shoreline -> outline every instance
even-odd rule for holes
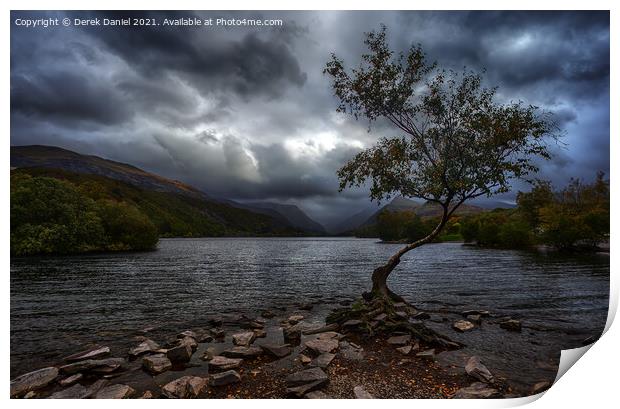
[[[42,398],[56,396],[74,398],[110,394],[112,390],[133,398],[170,396],[168,385],[176,380],[196,377],[195,382],[204,383],[195,397],[206,398],[260,398],[313,397],[354,398],[360,387],[375,398],[451,398],[460,390],[466,390],[456,397],[467,393],[467,388],[475,383],[479,389],[480,380],[465,372],[464,363],[444,358],[451,355],[448,351],[436,350],[430,353],[432,347],[414,339],[403,342],[394,343],[388,339],[399,334],[365,337],[344,328],[325,327],[325,311],[316,311],[310,303],[291,310],[274,312],[266,311],[254,317],[241,316],[234,320],[211,319],[208,328],[192,328],[177,334],[157,334],[156,328],[146,328],[133,339],[135,346],[150,344],[146,351],[135,357],[119,353],[115,354],[117,361],[108,352],[94,358],[101,365],[77,371],[83,375],[77,382],[67,384],[67,379],[75,375],[74,369],[67,370],[68,360],[58,362],[59,373],[45,385],[15,396]],[[171,362],[172,366],[160,374],[152,374],[144,367],[143,358],[169,356],[170,351],[185,343],[190,345],[189,362]],[[476,393],[486,394],[490,397],[510,397],[525,396],[549,386],[553,379],[539,381],[535,390],[517,390],[498,374],[494,382]],[[320,369],[326,378],[313,381],[319,383],[303,393],[290,390],[299,386],[286,380],[293,374],[316,369]],[[235,368],[215,372],[207,358],[214,356],[229,356],[225,359],[243,359],[239,363],[224,361]],[[231,354],[235,347],[234,335],[252,333],[254,338],[243,351]],[[232,370],[236,372],[231,384],[216,386],[207,386],[217,375]],[[311,341],[329,344],[326,351],[309,348]],[[442,315],[434,312],[429,318],[446,323]],[[323,361],[316,364],[320,355]]]

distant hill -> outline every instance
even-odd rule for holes
[[[36,177],[49,177],[69,181],[88,197],[95,200],[109,199],[130,204],[146,215],[156,226],[161,237],[235,236],[262,235],[304,235],[302,229],[295,227],[282,215],[270,215],[263,212],[256,212],[216,200],[192,186],[147,172],[134,166],[89,155],[84,155],[57,147],[33,145],[11,147],[11,175],[23,173]]]
[[[338,223],[330,227],[329,228],[330,232],[337,234],[352,234],[352,232],[364,224],[377,210],[377,205],[371,205],[368,207],[358,212]]]
[[[22,168],[29,167],[61,169],[67,171],[82,174],[89,174],[101,176],[121,181],[138,187],[147,190],[162,192],[177,193],[195,197],[210,198],[204,193],[199,190],[181,182],[150,173],[131,165],[106,159],[96,156],[82,154],[54,146],[30,145],[26,146],[11,146],[11,168]]]
[[[253,202],[249,203],[237,204],[254,212],[265,214],[275,217],[281,217],[292,226],[309,233],[315,233],[323,235],[327,233],[325,229],[322,225],[311,218],[298,207],[294,205],[283,204],[267,202]]]

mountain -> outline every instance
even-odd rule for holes
[[[337,234],[349,234],[361,226],[367,220],[377,211],[377,205],[372,205],[356,213],[342,221],[334,225],[329,228],[330,232]]]
[[[48,177],[69,182],[87,199],[98,201],[113,201],[126,204],[135,208],[147,217],[156,227],[159,235],[165,237],[236,236],[261,235],[302,235],[303,231],[294,227],[283,218],[254,212],[212,199],[207,195],[194,187],[150,173],[130,165],[112,161],[94,156],[84,155],[56,147],[40,146],[20,146],[11,148],[11,177],[15,176],[16,182],[21,180],[16,176],[23,175],[35,178]]]
[[[199,190],[181,182],[150,173],[131,165],[106,159],[91,155],[85,155],[54,146],[31,145],[27,146],[11,146],[11,167],[18,168],[52,168],[80,174],[89,174],[101,176],[121,181],[146,190],[161,192],[175,193],[202,198],[210,198],[204,193]]]
[[[268,202],[252,202],[250,203],[240,204],[253,212],[265,214],[275,217],[281,216],[288,223],[294,227],[309,233],[317,233],[322,235],[327,233],[324,227],[304,213],[300,208],[294,205],[283,204]]]

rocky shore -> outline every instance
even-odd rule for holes
[[[98,398],[383,398],[507,398],[539,393],[551,385],[550,380],[542,380],[526,391],[515,391],[502,376],[496,376],[485,366],[484,357],[464,355],[446,364],[443,358],[461,347],[459,342],[445,340],[438,344],[401,328],[424,328],[424,322],[441,324],[451,332],[446,335],[465,335],[484,324],[496,325],[508,335],[522,330],[522,322],[508,317],[493,317],[490,312],[481,310],[462,311],[456,320],[453,315],[423,312],[403,303],[395,306],[397,310],[393,316],[365,314],[364,319],[325,323],[322,317],[313,314],[313,304],[304,304],[291,311],[262,311],[253,316],[239,316],[232,322],[213,317],[205,328],[193,328],[157,339],[148,327],[134,339],[135,343],[123,356],[112,356],[110,347],[97,345],[66,357],[56,365],[25,374],[11,380],[11,398]],[[373,328],[390,328],[390,331],[373,331]]]

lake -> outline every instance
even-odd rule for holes
[[[323,314],[369,289],[371,271],[398,249],[400,245],[379,243],[374,239],[334,238],[205,238],[200,239],[162,239],[155,252],[89,255],[69,257],[12,258],[11,263],[11,377],[57,362],[63,357],[94,343],[108,345],[120,355],[136,342],[131,338],[146,328],[155,328],[163,334],[203,325],[213,316],[257,315],[262,309],[292,311],[303,301],[316,304],[314,314]],[[457,334],[439,320],[428,322],[467,346],[464,352],[480,354],[489,368],[507,378],[528,384],[537,379],[552,377],[561,349],[580,347],[583,339],[600,335],[606,322],[609,292],[609,256],[600,254],[571,256],[510,250],[481,249],[456,243],[426,245],[407,254],[389,279],[390,287],[420,309],[435,312],[453,313],[456,321],[459,312],[468,309],[487,309],[496,317],[509,316],[523,320],[523,333],[509,333],[494,326],[485,326],[465,334]]]

